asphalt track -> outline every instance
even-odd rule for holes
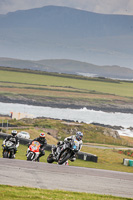
[[[58,189],[68,191],[74,191],[92,193],[102,194],[106,194],[115,196],[128,197],[133,198],[133,173],[129,173],[112,171],[96,169],[89,168],[85,168],[69,166],[53,164],[43,163],[42,162],[38,163],[21,160],[16,160],[6,159],[0,158],[0,184],[9,185],[20,186],[24,186],[40,188],[51,189]]]

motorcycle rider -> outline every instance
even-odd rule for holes
[[[34,141],[38,141],[40,144],[40,150],[39,148],[40,153],[38,159],[37,160],[39,163],[39,158],[45,155],[45,151],[44,150],[47,144],[47,141],[45,137],[45,133],[40,133],[39,137],[36,138],[30,142],[28,146],[30,146],[30,144]]]
[[[64,143],[65,142],[69,142],[71,140],[77,140],[79,143],[79,152],[81,150],[83,142],[82,143],[83,133],[79,131],[75,133],[77,134],[75,135],[73,135],[65,138],[64,141],[60,141],[57,143],[57,147],[54,151],[58,154],[57,155],[60,153],[61,149],[61,147]],[[76,160],[76,156],[75,155],[69,160],[74,161]]]
[[[11,135],[7,136],[5,140],[4,140],[2,145],[5,145],[6,142],[9,141],[13,142],[15,145],[14,153],[14,157],[15,159],[15,155],[17,151],[17,149],[19,145],[19,140],[17,136],[17,131],[16,130],[12,130],[11,133]]]

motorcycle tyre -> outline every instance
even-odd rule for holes
[[[8,153],[9,152],[5,151],[3,153],[3,158],[8,158]]]
[[[72,153],[68,153],[64,158],[60,160],[61,155],[65,152],[64,151],[62,152],[61,152],[58,162],[59,165],[62,165],[64,163],[70,158],[71,154]]]
[[[14,157],[14,151],[10,151],[8,155],[10,159],[13,159]]]
[[[47,162],[49,163],[53,163],[55,160],[53,158],[53,154],[50,154],[47,158]]]
[[[33,157],[32,159],[33,154],[29,153],[29,155],[27,157],[27,161],[31,161],[35,158]]]

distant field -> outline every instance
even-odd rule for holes
[[[112,81],[113,82],[101,81],[95,81],[90,79],[86,80],[70,78],[61,77],[57,76],[53,76],[37,74],[28,73],[18,72],[8,71],[4,71],[0,70],[0,81],[3,82],[11,82],[10,85],[11,87],[12,83],[16,83],[29,84],[38,85],[50,87],[50,86],[59,87],[59,86],[64,87],[71,87],[75,89],[82,90],[86,90],[92,92],[96,91],[97,93],[112,94],[121,96],[126,97],[133,97],[133,82],[122,82],[122,81],[117,83]]]
[[[133,82],[129,82],[112,80],[101,78],[88,78],[80,76],[60,74],[39,72],[35,71],[31,73],[30,71],[26,70],[27,71],[22,70],[22,72],[18,70],[14,71],[6,70],[0,70],[0,96],[2,100],[2,97],[12,100],[21,102],[22,101],[27,101],[42,105],[44,104],[46,105],[50,103],[50,105],[54,104],[58,104],[58,106],[63,105],[76,105],[81,107],[86,106],[95,106],[99,107],[110,106],[116,108],[116,106],[120,107],[122,105],[125,110],[127,106],[128,107],[133,109]]]

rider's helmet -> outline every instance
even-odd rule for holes
[[[78,131],[76,134],[76,138],[78,141],[82,140],[83,134],[82,132]]]
[[[39,136],[42,141],[46,140],[45,139],[45,133],[40,133],[40,135]]]
[[[11,136],[16,136],[17,135],[17,131],[16,130],[12,130],[11,134],[13,135]]]

